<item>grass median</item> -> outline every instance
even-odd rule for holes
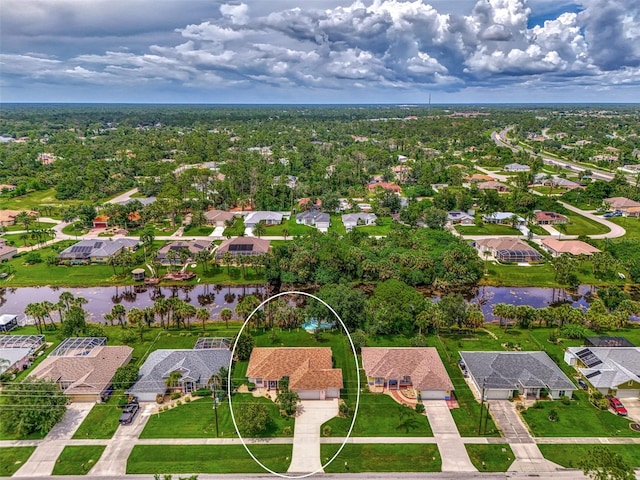
[[[441,470],[441,458],[436,444],[347,444],[334,461],[324,469],[326,473],[390,472],[437,472]],[[339,448],[340,444],[321,444],[321,461],[325,465]]]
[[[52,474],[55,475],[86,475],[100,458],[103,452],[106,447],[102,445],[84,445],[82,446],[66,446],[56,461]]]
[[[4,447],[0,448],[0,476],[11,476],[27,461],[34,451],[36,447],[34,445],[29,447]]]

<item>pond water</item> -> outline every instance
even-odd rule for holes
[[[127,309],[134,307],[142,308],[153,305],[154,300],[162,296],[166,298],[174,296],[182,299],[197,307],[207,307],[215,318],[223,308],[235,309],[239,297],[250,294],[255,295],[261,299],[265,298],[267,287],[263,285],[247,286],[194,285],[177,287],[160,287],[156,286],[124,287],[67,288],[47,287],[0,288],[0,313],[13,313],[21,317],[27,304],[47,300],[56,304],[62,291],[70,291],[73,295],[86,298],[89,302],[83,307],[89,312],[91,321],[104,322],[103,315],[109,312],[114,304],[120,303]],[[569,292],[565,289],[525,287],[474,287],[464,292],[466,298],[481,305],[487,321],[493,321],[492,308],[495,303],[510,303],[516,305],[526,304],[538,308],[564,302],[584,309],[588,308],[590,295],[596,288],[589,286],[581,286],[577,291]]]

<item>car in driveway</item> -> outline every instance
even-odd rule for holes
[[[619,399],[611,395],[607,395],[606,397],[609,401],[609,406],[613,409],[615,413],[621,416],[627,416],[628,414],[627,410],[624,406],[620,401]]]
[[[122,425],[126,425],[131,424],[133,420],[139,409],[139,405],[137,401],[135,401],[127,404],[123,409],[123,411],[118,422]]]

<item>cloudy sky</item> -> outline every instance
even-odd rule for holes
[[[427,103],[430,94],[433,103],[540,102],[640,102],[640,0],[237,0],[230,2],[211,0],[2,0],[0,8],[0,101],[7,102],[334,103]]]

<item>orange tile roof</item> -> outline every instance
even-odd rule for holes
[[[314,390],[334,387],[343,388],[342,374],[341,369],[333,369],[331,347],[282,347],[278,348],[256,347],[252,352],[247,370],[247,377],[274,380],[278,380],[285,376],[289,376],[289,388],[293,390]]]
[[[436,349],[432,347],[387,347],[362,347],[362,362],[367,376],[375,377],[399,379],[405,376],[409,376],[414,387],[420,390],[453,390],[453,385],[439,356]]]
[[[559,253],[568,253],[574,255],[589,255],[600,252],[600,250],[582,241],[574,240],[562,241],[552,238],[546,238],[541,241],[543,245]]]

